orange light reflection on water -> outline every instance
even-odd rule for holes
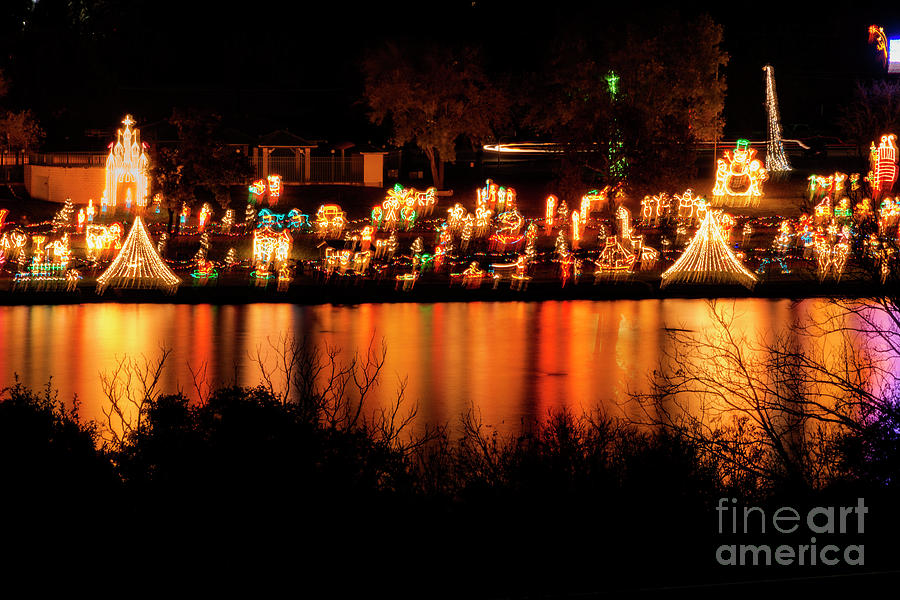
[[[399,381],[406,378],[405,400],[419,403],[417,423],[449,423],[455,427],[468,407],[476,407],[483,422],[505,433],[517,433],[523,423],[543,418],[549,410],[565,407],[577,414],[600,407],[610,414],[639,417],[627,393],[648,390],[649,373],[659,366],[670,343],[664,327],[706,331],[713,327],[705,302],[696,300],[668,299],[664,300],[415,304],[407,303],[348,306],[299,306],[287,304],[211,305],[97,303],[84,305],[0,307],[0,376],[8,386],[16,373],[25,384],[39,389],[51,378],[62,399],[70,400],[76,392],[82,403],[82,417],[103,420],[100,373],[111,371],[121,357],[156,359],[161,345],[172,349],[160,383],[163,393],[180,391],[197,398],[191,370],[201,373],[201,391],[225,384],[255,385],[261,381],[254,359],[258,353],[269,370],[276,366],[278,342],[291,335],[322,348],[327,344],[341,349],[344,361],[357,352],[364,355],[372,341],[377,354],[383,338],[388,350],[380,383],[373,391],[374,406],[388,406],[396,399]],[[736,330],[749,336],[774,334],[819,300],[796,305],[787,300],[742,299],[733,302]]]

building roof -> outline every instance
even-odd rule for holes
[[[277,130],[265,135],[261,136],[258,143],[259,147],[280,148],[296,148],[300,147],[309,148],[313,148],[318,145],[318,141],[309,140],[293,134],[286,130]]]

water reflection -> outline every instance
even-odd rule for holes
[[[669,344],[666,327],[705,331],[713,327],[706,303],[695,299],[517,303],[373,304],[345,307],[274,304],[227,305],[101,304],[54,306],[17,306],[0,308],[0,378],[11,384],[15,373],[27,386],[42,387],[50,378],[64,400],[78,394],[84,418],[103,419],[100,373],[112,370],[121,356],[156,358],[162,345],[173,350],[160,385],[166,393],[180,390],[194,398],[219,384],[256,385],[260,380],[256,356],[272,369],[280,336],[305,337],[310,344],[339,347],[346,357],[385,341],[388,357],[374,399],[383,406],[395,400],[400,380],[407,379],[406,398],[419,403],[418,422],[456,422],[470,404],[478,408],[484,422],[504,431],[518,431],[522,422],[545,416],[548,410],[565,406],[576,412],[601,407],[614,414],[633,414],[637,407],[627,401],[629,391],[647,391],[650,372],[657,367]],[[821,300],[795,304],[788,300],[742,299],[733,302],[737,329],[745,335],[774,335]]]

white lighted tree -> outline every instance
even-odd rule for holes
[[[738,260],[725,241],[719,221],[720,211],[709,210],[694,237],[680,258],[667,270],[662,275],[661,288],[673,283],[696,284],[739,284],[752,289],[758,279]]]
[[[120,251],[109,267],[98,279],[97,291],[101,293],[108,287],[158,288],[173,292],[181,281],[164,262],[155,248],[147,230],[138,215]]]
[[[771,65],[766,65],[763,69],[766,73],[766,103],[768,122],[768,133],[766,163],[767,170],[775,172],[790,171],[792,170],[784,151],[777,97],[775,89],[774,70]]]

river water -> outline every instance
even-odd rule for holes
[[[122,357],[155,360],[163,346],[171,349],[159,383],[164,392],[182,391],[194,398],[207,392],[207,387],[233,383],[250,386],[261,382],[257,354],[271,370],[278,362],[273,348],[292,335],[322,349],[327,345],[340,348],[342,361],[356,352],[365,352],[373,340],[379,353],[383,340],[387,352],[380,382],[372,394],[373,405],[387,406],[396,398],[400,381],[406,379],[405,402],[419,404],[415,423],[447,423],[454,426],[470,405],[479,411],[482,422],[508,434],[546,415],[550,409],[567,407],[578,413],[601,408],[611,413],[630,415],[635,409],[628,392],[648,391],[648,374],[660,364],[671,344],[666,329],[708,330],[713,326],[706,301],[687,299],[652,300],[364,304],[352,306],[272,304],[218,305],[96,303],[81,305],[0,307],[0,378],[9,386],[15,375],[28,386],[43,387],[49,380],[67,402],[77,393],[83,417],[102,420],[105,399],[100,374],[111,373]],[[776,334],[821,300],[747,299],[719,301],[734,313],[737,330],[750,336]]]

